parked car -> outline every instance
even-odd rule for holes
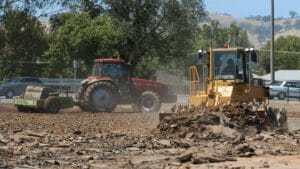
[[[13,98],[14,96],[18,96],[25,92],[27,86],[30,85],[39,84],[44,84],[39,78],[35,77],[13,77],[4,81],[0,86],[0,96],[4,96],[7,98]]]
[[[270,99],[272,99],[276,97],[278,97],[278,99],[283,100],[287,97],[292,98],[300,98],[300,81],[281,81],[283,82],[278,82],[269,86],[270,89],[269,93],[270,95]]]

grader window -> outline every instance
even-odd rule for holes
[[[222,79],[226,80],[226,79],[230,80],[230,79],[234,80],[236,78],[238,70],[237,63],[237,52],[235,51],[215,51],[214,54],[214,65],[215,79]]]

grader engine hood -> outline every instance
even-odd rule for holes
[[[221,93],[221,96],[226,97],[231,97],[233,90],[233,86],[219,86],[217,89],[217,91],[220,95]]]

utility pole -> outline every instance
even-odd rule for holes
[[[274,50],[274,0],[271,0],[271,12],[270,19],[271,27],[270,25],[271,31],[270,30],[271,35],[271,39],[269,40],[271,40],[270,47],[270,66],[271,84],[275,81],[274,66],[274,53],[275,55]]]
[[[74,87],[73,92],[76,93],[76,85],[77,73],[78,61],[74,59],[73,62],[73,72],[74,70],[73,75],[74,75],[73,84],[73,89]]]

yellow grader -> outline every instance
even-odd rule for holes
[[[219,48],[217,49],[212,49],[207,53],[199,50],[198,65],[196,66],[191,66],[189,69],[190,84],[189,105],[199,105],[214,106],[222,104],[228,104],[234,102],[265,102],[268,94],[268,88],[264,87],[263,80],[252,78],[251,72],[252,66],[250,66],[258,60],[255,52],[253,49],[235,48]],[[199,74],[198,70],[204,69],[209,68],[209,75],[206,79],[204,71]],[[202,90],[198,89],[202,86]]]
[[[212,49],[212,48],[207,52],[199,50],[199,53],[196,65],[189,68],[190,88],[189,93],[188,104],[189,108],[197,106],[201,106],[210,107],[227,105],[232,104],[252,104],[255,111],[259,112],[272,124],[276,127],[286,127],[287,123],[286,111],[283,109],[274,109],[267,106],[267,101],[269,89],[264,86],[263,80],[254,78],[252,77],[253,64],[257,62],[257,56],[255,50],[252,48],[218,48]]]

